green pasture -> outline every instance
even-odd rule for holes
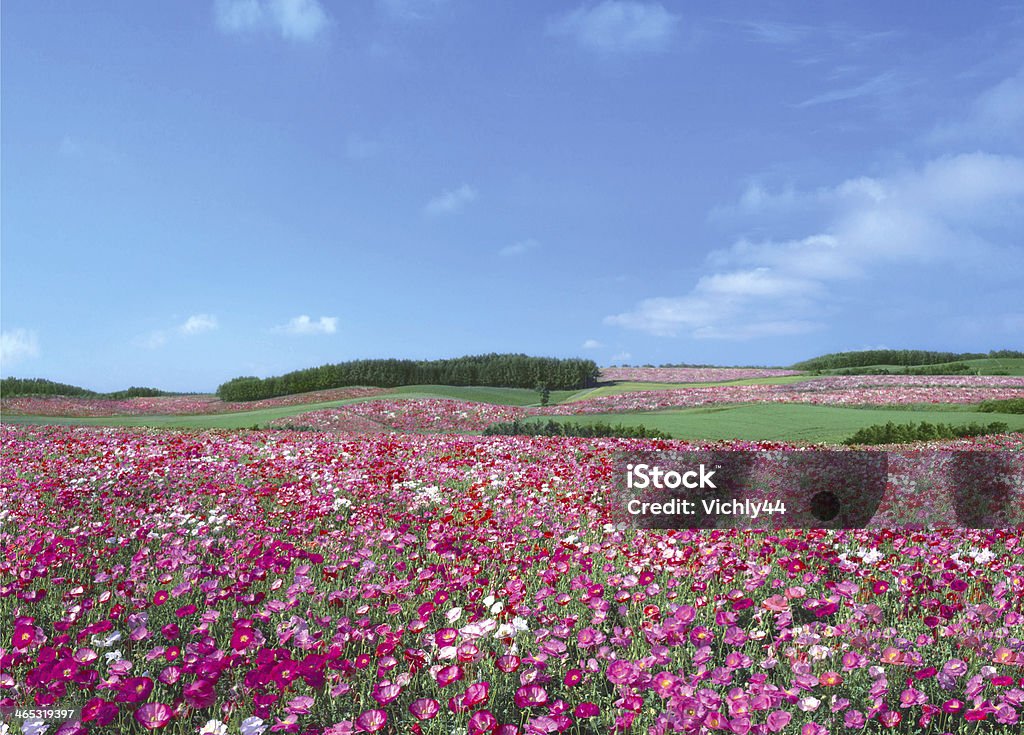
[[[997,420],[1008,424],[1010,431],[1024,431],[1024,415],[981,413],[970,407],[931,407],[913,406],[902,408],[862,408],[793,404],[739,404],[637,413],[537,417],[543,420],[589,424],[597,423],[639,425],[669,433],[673,438],[704,440],[735,439],[781,441],[839,443],[860,429],[875,424],[928,422],[932,423],[965,424],[973,422],[984,424]]]

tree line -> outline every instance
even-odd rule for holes
[[[793,364],[793,369],[811,371],[863,367],[875,365],[920,366],[987,358],[1024,358],[1024,352],[1012,350],[999,350],[986,353],[960,353],[918,350],[867,350],[848,352],[831,353]]]
[[[226,401],[249,401],[320,390],[352,386],[396,387],[406,385],[440,385],[506,387],[537,389],[539,385],[552,390],[572,390],[596,385],[599,369],[593,360],[533,357],[522,354],[487,354],[447,359],[420,361],[401,359],[379,359],[357,360],[304,369],[269,378],[246,376],[229,380],[218,387],[217,396]]]
[[[138,397],[152,397],[178,395],[183,394],[164,391],[158,389],[145,387],[133,387],[123,390],[103,393],[76,386],[39,378],[26,379],[9,377],[0,380],[0,396],[6,397],[23,396],[57,396],[90,398],[123,399]]]

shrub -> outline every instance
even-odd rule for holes
[[[1005,433],[1009,430],[1005,422],[994,422],[984,425],[974,422],[962,425],[936,424],[925,422],[918,424],[909,423],[897,424],[889,422],[883,425],[878,424],[863,428],[843,442],[848,445],[896,444],[918,441],[930,441],[942,439],[953,439],[974,436]]]

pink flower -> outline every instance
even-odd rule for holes
[[[548,693],[543,687],[531,684],[520,687],[516,692],[514,696],[514,700],[517,707],[523,708],[544,705],[548,700]]]
[[[366,732],[376,732],[382,729],[387,723],[387,714],[382,710],[375,709],[365,711],[357,717],[356,722],[357,727]]]
[[[437,682],[440,687],[445,687],[463,678],[463,673],[461,668],[457,665],[451,665],[440,669],[437,673]]]
[[[440,705],[436,700],[428,698],[423,698],[412,701],[409,706],[409,712],[419,720],[427,720],[432,719],[440,712]]]
[[[775,710],[769,714],[766,720],[766,725],[769,732],[775,733],[780,732],[788,725],[792,718],[790,713],[779,710]]]
[[[117,701],[130,703],[144,701],[152,691],[154,684],[152,680],[147,677],[134,677],[126,680],[121,686],[119,693],[115,698]]]
[[[169,723],[173,715],[171,708],[167,705],[162,703],[145,703],[135,711],[134,716],[137,722],[147,729],[151,730],[163,728]]]
[[[497,720],[491,712],[487,710],[481,710],[476,712],[469,718],[468,727],[469,735],[482,735],[493,732],[497,729],[499,724]]]

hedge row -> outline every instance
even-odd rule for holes
[[[1006,433],[1009,426],[1003,422],[993,422],[987,425],[982,425],[974,422],[962,425],[932,424],[927,422],[899,424],[889,422],[883,425],[879,424],[860,429],[843,444],[850,445],[892,444],[945,439],[953,439],[973,436]]]

